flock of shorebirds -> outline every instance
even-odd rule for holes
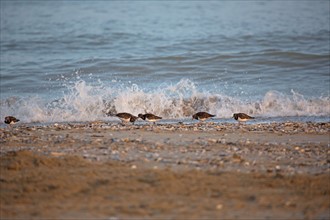
[[[135,116],[129,113],[123,112],[115,115],[114,116],[118,117],[123,123],[127,123],[129,122],[133,123],[138,119],[140,118],[147,121],[155,123],[156,122],[162,119],[162,117],[150,113],[142,114],[138,114],[138,116]],[[192,115],[192,118],[200,121],[204,121],[208,119],[216,116],[217,115],[213,115],[207,112],[197,112],[196,114]],[[240,122],[245,122],[249,120],[254,119],[255,118],[244,113],[234,113],[233,116],[234,119]],[[109,114],[107,114],[110,116],[113,116]]]
[[[123,112],[122,113],[114,114],[116,115],[106,114],[109,116],[115,116],[119,118],[122,122],[123,123],[128,123],[130,122],[134,124],[135,121],[140,118],[147,121],[155,123],[163,118],[161,117],[150,113],[142,114],[138,114],[138,116],[135,116],[129,113]],[[192,118],[200,121],[204,121],[208,119],[217,116],[206,112],[197,112],[196,114],[192,115]],[[235,113],[234,115],[233,113],[233,118],[239,122],[244,122],[255,118],[243,113]],[[6,116],[4,122],[4,123],[9,124],[14,124],[21,121],[13,116]]]

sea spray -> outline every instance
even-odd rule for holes
[[[216,115],[219,118],[231,118],[234,112],[244,112],[259,117],[311,116],[330,116],[330,101],[329,97],[307,98],[295,91],[291,91],[291,95],[284,94],[278,91],[268,91],[261,99],[245,96],[229,96],[220,92],[202,91],[195,83],[187,79],[183,79],[177,83],[168,85],[164,84],[157,89],[151,90],[141,87],[137,84],[133,84],[122,86],[115,86],[107,85],[100,81],[96,84],[89,84],[82,80],[67,85],[67,90],[58,98],[54,100],[46,100],[37,96],[29,97],[11,97],[0,101],[1,119],[8,115],[13,115],[21,119],[22,122],[57,122],[80,121],[109,120],[115,120],[111,117],[107,117],[106,113],[114,114],[120,112],[129,112],[136,115],[140,113],[150,112],[168,119],[185,118],[190,118],[192,114],[198,111],[206,111]]]

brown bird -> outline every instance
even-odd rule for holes
[[[249,120],[254,119],[254,117],[252,117],[244,113],[234,113],[233,116],[234,119],[240,122],[245,122]]]
[[[20,121],[20,120],[12,116],[6,116],[4,122],[4,123],[9,124],[14,124]]]
[[[199,112],[195,114],[192,116],[192,118],[197,120],[204,121],[212,117],[215,117],[215,115],[210,114],[206,112]]]
[[[126,123],[130,122],[134,124],[134,122],[139,118],[129,113],[123,112],[121,113],[119,113],[114,116],[117,116],[123,123],[127,122]]]
[[[144,120],[146,120],[150,122],[153,122],[154,123],[159,120],[163,118],[159,116],[156,116],[156,115],[149,113],[145,113],[147,114],[138,114],[138,118],[139,117]]]

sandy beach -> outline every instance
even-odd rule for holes
[[[22,124],[0,128],[0,172],[0,197],[1,201],[0,218],[27,218],[31,219],[46,218],[97,218],[118,219],[133,218],[156,219],[330,219],[330,151],[329,147],[330,123],[300,123],[294,122],[255,124],[219,123],[209,122],[198,124],[152,124],[122,125],[117,123],[95,122],[89,123],[59,123],[47,125]]]

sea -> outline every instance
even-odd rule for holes
[[[243,112],[256,117],[255,123],[263,123],[288,121],[317,122],[330,122],[330,0],[289,0],[177,1],[43,1],[21,0],[10,1],[0,0],[0,6],[0,51],[0,116],[2,125],[5,116],[10,115],[17,117],[24,123],[88,122],[93,121],[116,121],[116,117],[108,116],[120,112],[128,112],[134,114],[149,112],[163,117],[164,121],[191,120],[191,115],[199,111],[206,111],[215,115],[218,122],[235,122],[231,115],[237,112]]]

